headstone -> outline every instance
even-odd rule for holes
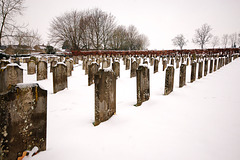
[[[47,71],[47,62],[43,61],[39,61],[37,65],[37,81],[47,79],[47,74],[48,76]]]
[[[180,68],[180,72],[179,85],[180,88],[184,86],[186,83],[186,64],[181,64]]]
[[[163,72],[167,66],[167,59],[165,57],[163,60]]]
[[[127,58],[126,61],[126,66],[125,70],[129,70],[130,68],[130,59]]]
[[[58,63],[57,64],[57,65],[53,67],[53,92],[56,93],[59,91],[64,90],[66,87],[67,89],[67,67],[64,63],[60,62]]]
[[[68,59],[65,63],[67,67],[67,77],[71,76],[72,74],[71,64],[69,60]],[[85,70],[86,72],[86,69]]]
[[[202,73],[203,69],[203,62],[204,61],[200,60],[198,68],[198,79],[201,79],[202,77],[202,75],[203,71]]]
[[[192,83],[193,82],[196,80],[196,70],[197,66],[196,68],[197,64],[194,60],[191,65],[191,78],[190,82]]]
[[[57,63],[57,61],[52,61],[50,65],[50,72],[53,72],[53,68]]]
[[[102,69],[95,74],[95,119],[94,126],[96,126],[100,124],[102,122],[106,121],[110,118],[116,113],[116,76],[114,72],[110,70],[106,70]]]
[[[12,160],[16,160],[24,151],[33,149],[33,147],[38,147],[39,151],[43,151],[46,150],[46,137],[47,111],[47,91],[40,88],[38,84],[19,84],[15,87],[13,87],[7,92],[3,94],[0,94],[0,105],[1,103],[0,112],[0,140],[1,138],[0,144],[1,150],[0,159]]]
[[[36,73],[36,65],[34,60],[30,60],[27,64],[27,71],[28,75],[31,75]]]
[[[96,63],[91,63],[93,64],[88,65],[88,86],[89,86],[94,83],[94,77],[96,73],[97,73],[100,66]]]
[[[179,68],[180,59],[178,57],[176,60],[176,68]]]
[[[175,66],[174,65],[174,60],[175,59],[171,58],[171,65]]]
[[[107,67],[110,67],[111,65],[111,59],[109,57],[107,60]]]
[[[165,84],[164,95],[168,95],[169,94],[173,91],[174,79],[174,67],[172,66],[168,66],[166,70]]]
[[[136,77],[137,63],[138,62],[134,61],[131,63],[130,77],[130,78],[135,77]]]
[[[116,77],[120,77],[120,63],[118,61],[114,61],[112,64],[112,68],[116,76]]]
[[[23,83],[23,69],[22,69],[16,64],[8,64],[7,66],[0,69],[0,93],[6,92],[10,87],[11,85],[15,85],[19,83]]]
[[[146,66],[148,65],[140,65],[137,70],[136,72],[137,74],[137,102],[136,106],[139,106],[144,102],[148,100],[149,100],[150,96],[150,85],[149,68]]]
[[[214,73],[217,69],[217,59],[215,59],[214,62]]]
[[[189,64],[189,58],[187,58],[187,67]]]
[[[206,57],[204,67],[204,76],[206,76],[208,71],[208,61]]]
[[[221,67],[222,60],[221,56],[218,60],[218,69],[222,68]]]
[[[210,66],[209,73],[212,73],[213,71],[213,59],[211,59],[210,62]]]
[[[158,68],[159,60],[158,59],[154,59],[154,73],[157,73],[158,72]]]
[[[108,64],[106,59],[103,59],[102,64],[102,68],[108,68]]]

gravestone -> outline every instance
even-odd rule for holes
[[[69,60],[66,60],[65,63],[67,67],[67,77],[71,76],[72,74],[71,64]],[[85,70],[86,72],[86,67]]]
[[[52,61],[50,65],[50,72],[53,72],[53,68],[57,63],[57,61]]]
[[[197,64],[195,60],[194,60],[191,65],[191,77],[190,81],[191,83],[195,81],[196,79],[196,70],[197,66],[196,68]]]
[[[47,79],[47,62],[43,61],[39,61],[37,65],[37,81]]]
[[[210,66],[209,73],[212,73],[213,71],[213,59],[211,59],[210,62]]]
[[[34,60],[30,60],[27,64],[27,74],[30,75],[31,75],[36,73],[36,65]]]
[[[138,62],[134,61],[131,63],[130,77],[130,78],[135,77],[136,77],[137,63]]]
[[[186,64],[181,64],[180,69],[180,74],[179,78],[180,76],[179,81],[179,86],[180,88],[184,86],[186,83]]]
[[[40,152],[46,150],[46,138],[47,110],[47,91],[40,88],[36,82],[32,84],[19,84],[14,87],[14,86],[7,92],[3,94],[0,94],[0,105],[1,103],[0,112],[0,142],[1,150],[0,159],[5,160],[16,160],[18,156],[22,155],[23,152],[27,150],[32,150],[33,147],[37,146]]]
[[[173,91],[174,79],[174,67],[172,66],[168,66],[166,70],[165,83],[164,95],[168,95],[169,94]]]
[[[87,75],[89,72],[89,66],[92,62],[90,58],[89,60],[86,61],[85,71],[85,75]]]
[[[168,59],[164,58],[162,64],[163,62],[163,72],[167,66],[167,60]]]
[[[93,63],[89,65],[88,68],[88,86],[89,86],[94,83],[94,77],[96,73],[97,73],[100,66],[96,63]]]
[[[187,67],[189,64],[189,58],[187,58]]]
[[[111,59],[109,57],[107,60],[107,67],[110,67],[111,65]]]
[[[174,66],[174,59],[172,57],[171,60],[170,64]]]
[[[114,61],[112,64],[112,68],[116,76],[116,77],[120,77],[120,65],[119,61]]]
[[[0,93],[6,92],[10,87],[11,85],[15,85],[19,83],[23,83],[23,69],[22,69],[16,64],[8,64],[7,66],[0,69]]]
[[[67,89],[67,67],[64,63],[60,62],[58,62],[56,66],[53,67],[53,92],[56,93],[59,91],[64,90],[66,87]]]
[[[203,66],[203,62],[204,61],[200,60],[198,68],[198,79],[201,79],[202,77]]]
[[[218,69],[222,68],[221,67],[222,59],[223,58],[219,57],[218,62]]]
[[[150,66],[153,66],[154,62],[154,58],[152,56],[149,60],[150,62]]]
[[[149,69],[147,65],[140,65],[137,70],[136,72],[137,74],[137,102],[136,106],[139,106],[144,102],[148,100],[149,100],[150,96],[150,84]]]
[[[154,59],[154,73],[157,73],[158,72],[158,68],[159,60],[158,59]]]
[[[180,59],[178,57],[176,60],[176,68],[179,68]]]
[[[206,57],[204,67],[204,76],[206,76],[208,71],[208,61]]]
[[[130,59],[128,57],[126,60],[126,65],[125,70],[129,70],[130,68]]]
[[[93,123],[95,127],[96,126],[100,124],[100,123],[106,121],[112,117],[116,112],[116,77],[115,73],[112,70],[102,69],[95,74],[95,122]]]
[[[214,62],[214,73],[217,69],[217,59],[215,59]]]

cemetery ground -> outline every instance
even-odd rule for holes
[[[47,150],[39,153],[32,159],[39,160],[93,160],[97,159],[102,160],[167,160],[214,160],[240,160],[240,149],[240,100],[239,96],[240,86],[240,58],[212,73],[210,73],[202,78],[190,84],[191,65],[187,66],[186,84],[183,88],[179,88],[179,68],[175,70],[174,87],[173,92],[168,95],[164,95],[165,74],[162,70],[162,62],[159,63],[159,72],[153,74],[153,66],[149,65],[150,71],[150,99],[138,107],[133,106],[137,103],[136,84],[136,77],[130,79],[130,70],[125,70],[125,66],[121,60],[120,78],[117,79],[116,86],[116,114],[107,121],[95,127],[92,123],[94,122],[94,85],[88,86],[88,77],[80,64],[74,66],[74,70],[72,76],[68,77],[68,88],[53,95],[53,86],[52,73],[50,73],[48,67],[48,79],[39,81],[36,80],[36,74],[30,75],[24,70],[24,75],[23,82],[28,83],[37,82],[43,88],[48,90],[47,121]],[[26,69],[27,65],[22,63],[22,68]]]

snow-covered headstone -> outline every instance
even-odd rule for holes
[[[100,123],[106,121],[110,118],[116,113],[116,76],[114,72],[112,70],[108,69],[100,69],[95,75],[95,122],[93,123],[95,127],[96,126],[100,124]]]
[[[39,148],[39,151],[43,151],[46,150],[46,135],[47,113],[47,91],[40,88],[37,83],[29,84],[23,84],[21,83],[14,87],[4,94],[0,94],[0,132],[0,142],[1,150],[0,159],[13,160],[17,159],[18,155],[21,155],[24,151],[29,150],[36,146]]]
[[[56,93],[59,91],[64,90],[66,87],[67,89],[67,67],[64,63],[60,62],[59,61],[56,65],[56,66],[53,67],[53,92]]]
[[[205,58],[204,69],[204,76],[206,76],[208,72],[208,60],[209,59]]]
[[[196,61],[193,61],[191,65],[191,77],[190,81],[191,83],[195,81],[196,79],[196,71],[197,65]]]
[[[47,79],[47,62],[43,61],[39,61],[37,65],[37,81]]]
[[[158,59],[154,59],[154,73],[157,73],[158,72],[158,68],[159,60]]]
[[[130,78],[135,77],[136,77],[137,63],[136,61],[132,61],[131,66],[130,74]]]
[[[203,61],[201,61],[203,60],[199,61],[198,70],[198,79],[201,79],[202,78],[203,68]]]
[[[36,72],[36,64],[34,60],[30,60],[27,64],[27,74],[30,75],[37,73]]]
[[[89,65],[88,66],[88,86],[89,86],[94,83],[94,77],[97,72],[98,72],[99,66],[96,62],[94,63],[93,63]]]
[[[180,88],[184,86],[186,83],[186,64],[181,64],[180,68],[179,81],[179,86]]]
[[[112,64],[112,68],[115,73],[116,77],[120,77],[120,63],[118,61],[114,61]]]
[[[137,102],[136,106],[139,106],[144,102],[148,100],[149,100],[150,96],[150,84],[149,69],[147,65],[145,64],[139,66],[136,72],[137,77],[136,81],[137,79]]]
[[[166,70],[165,83],[164,95],[168,95],[169,94],[173,91],[174,79],[174,67],[172,66],[168,66]]]
[[[8,64],[7,66],[0,69],[0,93],[6,92],[10,87],[11,85],[15,85],[19,83],[23,83],[23,69],[21,69],[18,65],[14,63],[15,64]]]

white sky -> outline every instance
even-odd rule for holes
[[[97,7],[115,16],[118,24],[127,26],[132,24],[138,28],[139,32],[148,36],[150,43],[149,49],[173,49],[177,48],[172,45],[172,39],[179,34],[183,34],[189,41],[185,48],[200,48],[191,42],[196,28],[200,28],[202,24],[207,23],[213,28],[212,33],[221,37],[224,34],[230,34],[236,32],[240,33],[240,0],[160,0],[86,0],[25,0],[25,9],[22,16],[17,18],[17,22],[22,24],[23,23],[28,24],[28,29],[37,29],[45,44],[48,42],[48,34],[51,20],[55,17],[59,16],[65,12],[73,10],[83,10]]]

